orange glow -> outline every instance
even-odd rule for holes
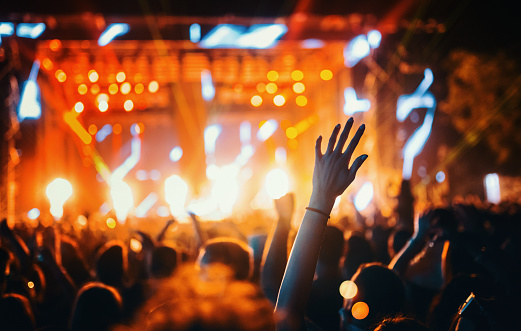
[[[141,73],[136,73],[134,77],[134,81],[137,82],[141,82],[143,77]]]
[[[90,70],[88,74],[88,76],[89,80],[93,83],[97,82],[99,79],[99,74],[94,70]]]
[[[308,101],[306,97],[302,95],[300,95],[296,97],[296,104],[301,107],[303,107],[307,105]]]
[[[34,287],[34,282],[30,281],[28,283],[28,288],[33,289]]]
[[[262,102],[263,102],[262,97],[258,95],[254,95],[251,99],[251,101],[250,101],[253,106],[257,107],[261,106]]]
[[[125,111],[130,111],[134,108],[134,104],[133,104],[132,100],[126,100],[124,103],[124,107]]]
[[[278,88],[276,84],[274,83],[270,83],[266,85],[266,91],[271,94],[272,94],[276,93]]]
[[[159,87],[159,85],[157,81],[151,81],[148,86],[148,89],[150,93],[154,93],[158,91]]]
[[[294,70],[291,74],[291,78],[296,81],[299,81],[303,79],[304,77],[304,75],[302,71],[298,70]]]
[[[42,62],[43,67],[47,70],[52,70],[53,66],[53,65],[52,61],[49,58],[45,58]]]
[[[243,90],[243,85],[239,83],[235,84],[233,88],[236,93],[241,93]]]
[[[295,139],[297,137],[298,133],[298,132],[294,127],[290,127],[286,129],[286,135],[288,139]]]
[[[90,91],[93,95],[97,95],[100,91],[100,89],[99,85],[95,84],[94,83],[91,87]]]
[[[119,89],[118,85],[114,83],[112,84],[110,84],[108,90],[111,95],[113,95],[117,93]]]
[[[298,82],[293,85],[293,90],[295,93],[299,93],[299,94],[304,92],[305,90],[305,85],[303,83],[299,82]]]
[[[332,71],[326,69],[321,71],[320,74],[321,79],[325,80],[326,81],[331,80],[333,78],[333,74]]]
[[[267,72],[267,77],[269,81],[276,81],[279,77],[279,75],[277,71],[272,71],[274,70]]]
[[[281,129],[285,131],[288,128],[292,126],[291,121],[287,120],[282,120],[280,125]]]
[[[126,82],[122,84],[121,85],[120,90],[123,95],[125,95],[129,94],[131,90],[131,86],[130,83]]]
[[[88,88],[87,85],[83,84],[82,84],[78,86],[78,92],[80,95],[84,95],[88,92]]]
[[[55,72],[55,76],[58,81],[63,83],[64,82],[66,81],[67,77],[67,76],[64,71],[63,71],[59,69]]]
[[[134,89],[136,94],[140,94],[144,92],[144,85],[140,83],[136,84]]]
[[[120,83],[124,81],[125,81],[126,77],[125,73],[123,72],[118,72],[116,76],[116,81]]]
[[[121,124],[117,123],[119,124],[115,124],[113,127],[113,133],[116,134],[121,134],[122,130],[122,128]]]
[[[84,108],[84,106],[82,102],[77,102],[74,107],[75,111],[78,113],[79,113],[83,112]]]
[[[137,123],[136,130],[137,133],[140,134],[144,133],[145,128],[143,123],[139,122],[141,123]]]
[[[83,148],[83,151],[84,155],[89,156],[92,154],[92,151],[91,147],[87,145],[88,146],[84,146]]]
[[[266,91],[266,84],[264,83],[258,83],[256,87],[257,91],[260,93],[262,93]]]
[[[356,296],[358,290],[356,285],[353,281],[347,280],[340,285],[339,290],[341,295],[346,299],[351,299]]]
[[[298,145],[298,144],[297,140],[293,139],[289,139],[287,143],[289,149],[293,150],[297,149]]]
[[[106,221],[107,227],[111,228],[109,229],[114,229],[116,226],[116,221],[112,218],[108,218]]]
[[[88,128],[88,130],[89,134],[94,135],[97,133],[97,126],[95,124],[91,124]]]
[[[57,39],[55,39],[49,42],[49,48],[53,51],[58,51],[61,47],[61,41]]]
[[[284,105],[286,101],[284,97],[285,96],[280,95],[278,95],[274,97],[273,101],[276,106],[280,106],[279,107]]]
[[[98,110],[99,108],[100,112],[106,112],[108,109],[108,102],[106,101],[100,101],[98,105]]]
[[[361,301],[354,304],[351,309],[352,315],[355,319],[361,320],[366,318],[367,317],[369,313],[369,309],[368,305],[364,302]]]
[[[117,82],[116,81],[116,75],[112,73],[108,75],[107,81],[112,84],[113,83]]]
[[[75,83],[79,84],[83,82],[83,76],[80,74],[76,74],[74,78]]]

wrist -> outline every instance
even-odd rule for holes
[[[326,195],[313,193],[311,196],[308,206],[308,207],[319,210],[326,214],[330,214],[332,209],[335,202],[335,199],[328,198]]]

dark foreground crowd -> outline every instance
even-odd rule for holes
[[[176,221],[168,221],[158,233],[120,228],[118,239],[88,226],[80,230],[62,225],[30,227],[21,221],[11,230],[4,219],[0,224],[0,330],[115,330],[119,331],[162,330],[379,330],[519,330],[521,258],[521,207],[514,203],[490,206],[472,204],[458,204],[425,210],[414,217],[412,196],[405,180],[398,204],[396,226],[346,227],[328,225],[329,216],[337,196],[343,193],[355,178],[356,173],[368,155],[351,158],[365,128],[360,126],[348,144],[348,138],[353,122],[350,118],[341,132],[341,125],[336,126],[323,153],[322,136],[317,139],[312,195],[298,230],[290,228],[294,207],[293,195],[287,195],[275,201],[278,219],[271,232],[248,236],[209,228],[192,215],[193,236],[174,242],[167,237]]]

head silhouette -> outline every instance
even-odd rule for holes
[[[208,241],[199,253],[198,264],[201,267],[217,263],[226,265],[232,269],[235,279],[240,280],[246,280],[251,277],[253,269],[253,260],[251,248],[243,242],[233,238],[218,238]]]

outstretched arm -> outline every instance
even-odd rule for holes
[[[357,171],[368,156],[364,155],[357,157],[350,168],[349,165],[354,151],[365,129],[365,125],[361,125],[344,152],[343,149],[354,121],[351,117],[347,122],[337,143],[337,138],[340,131],[340,124],[335,127],[330,137],[326,152],[322,155],[321,148],[322,136],[317,139],[315,151],[315,163],[313,177],[313,189],[310,201],[298,232],[294,245],[292,249],[281,286],[275,310],[279,330],[299,330],[304,328],[304,314],[311,289],[316,265],[324,233],[329,216],[337,196],[341,195],[353,181]]]
[[[293,194],[288,194],[274,201],[279,218],[276,224],[275,229],[272,234],[263,260],[263,265],[261,275],[261,286],[267,298],[275,305],[286,266],[287,260],[288,238],[291,227],[291,221],[294,209],[294,199]]]

